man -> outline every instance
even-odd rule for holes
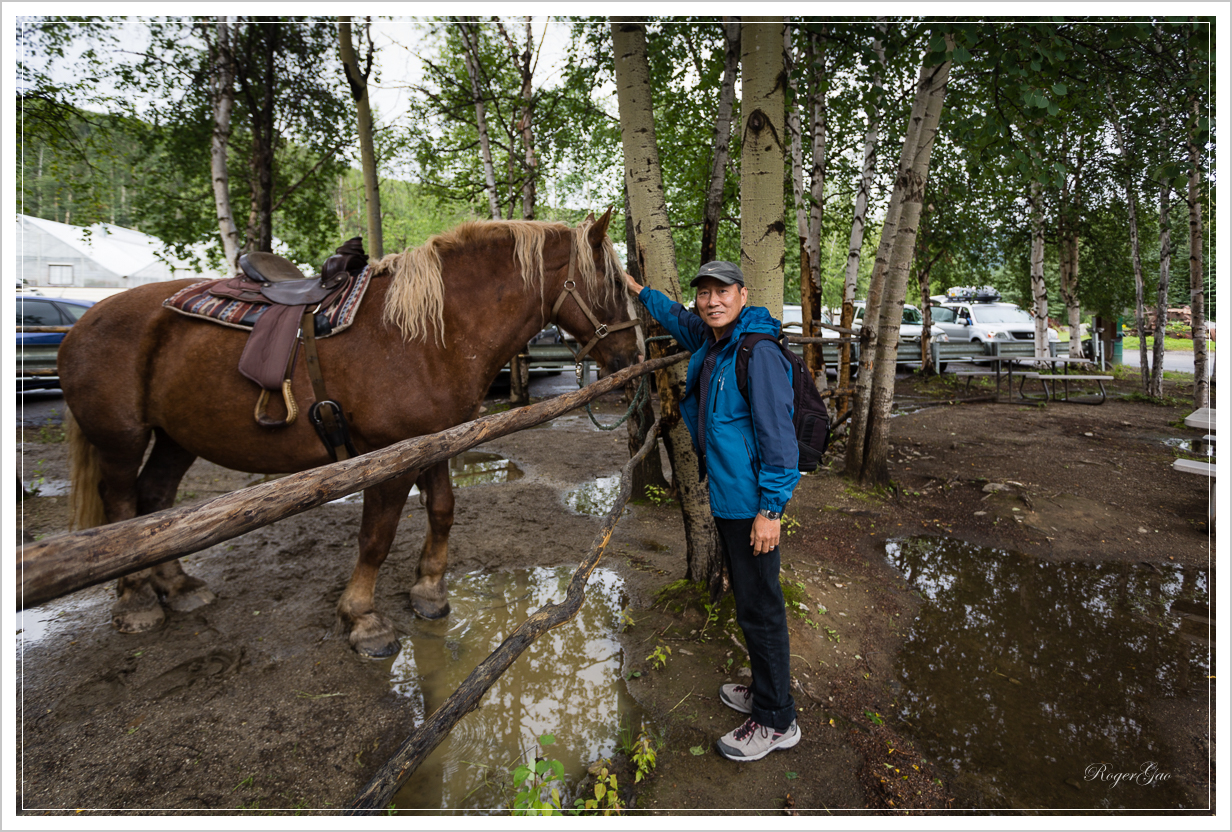
[[[801,740],[790,689],[790,654],[786,612],[779,577],[780,516],[798,481],[798,447],[792,422],[793,394],[790,365],[774,342],[757,341],[748,360],[747,399],[738,391],[735,368],[742,335],[750,333],[778,334],[780,325],[763,307],[746,307],[748,295],[741,270],[732,263],[717,261],[704,264],[690,285],[697,288],[697,315],[626,275],[627,284],[655,319],[691,354],[681,412],[692,435],[702,477],[708,481],[711,508],[721,540],[736,605],[737,620],[746,637],[752,668],[751,685],[726,684],[720,687],[720,699],[731,708],[750,715],[744,723],[718,740],[718,749],[726,758],[742,762],[761,759],[772,751],[791,748]]]

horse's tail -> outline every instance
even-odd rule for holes
[[[71,412],[66,410],[64,424],[69,446],[70,470],[70,528],[76,530],[91,528],[107,523],[104,507],[99,488],[102,479],[99,450],[88,439],[78,425]]]

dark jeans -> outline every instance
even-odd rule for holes
[[[724,558],[731,580],[738,622],[744,633],[749,652],[752,672],[752,718],[758,723],[780,731],[786,730],[796,717],[793,697],[790,692],[790,649],[785,604],[779,579],[780,551],[778,547],[754,558],[750,541],[753,519],[733,520],[714,517],[724,549]]]

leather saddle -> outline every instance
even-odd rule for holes
[[[241,255],[239,262],[241,273],[229,280],[221,281],[210,289],[210,294],[246,303],[269,305],[256,320],[240,358],[239,372],[263,388],[254,413],[258,423],[266,427],[280,427],[292,424],[297,418],[298,408],[291,393],[291,380],[301,341],[305,348],[315,400],[309,415],[334,459],[354,455],[339,406],[326,398],[314,338],[328,334],[330,323],[319,312],[345,290],[352,276],[360,273],[369,262],[360,237],[348,241],[327,259],[319,276],[305,276],[294,263],[276,254],[257,252]],[[287,410],[283,419],[270,418],[266,410],[271,392],[281,392]],[[323,405],[328,412],[319,413]]]
[[[257,252],[241,255],[239,265],[242,272],[251,282],[258,285],[258,290],[267,302],[280,305],[304,305],[320,302],[350,277],[349,265],[355,253],[343,253],[341,248],[328,258],[319,276],[305,276],[295,264],[280,255],[264,252]],[[359,237],[349,242],[358,242]]]

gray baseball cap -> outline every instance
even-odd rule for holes
[[[700,267],[698,275],[691,282],[691,286],[696,287],[701,279],[710,277],[726,284],[736,284],[744,288],[744,277],[741,271],[735,264],[724,261],[711,261]]]

